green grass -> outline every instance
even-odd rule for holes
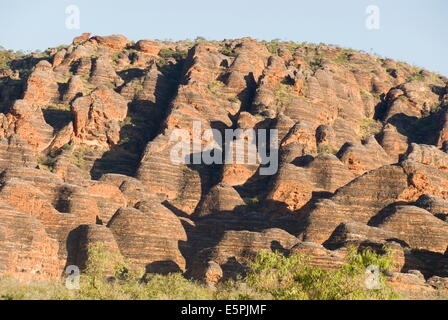
[[[240,99],[236,96],[234,96],[229,98],[228,97],[228,101],[234,103],[240,103]]]
[[[283,109],[291,104],[293,99],[300,96],[297,95],[297,94],[292,91],[292,86],[283,83],[279,83],[274,90],[274,92],[275,104],[279,107]]]
[[[236,57],[238,54],[232,48],[230,44],[226,44],[221,48],[220,48],[219,52],[226,56],[232,57]]]
[[[314,73],[318,70],[322,68],[323,64],[323,62],[322,58],[318,57],[309,62],[309,65],[311,69]]]
[[[105,86],[112,90],[115,90],[116,87],[115,84],[111,83],[112,82],[108,82],[104,84],[106,85]]]
[[[418,67],[414,66],[411,66],[413,73],[405,79],[407,80],[405,81],[411,81],[415,80],[420,81],[424,81],[425,79],[424,75],[420,72],[422,72],[422,69]]]
[[[384,276],[380,275],[381,289],[368,290],[364,284],[366,268],[373,265],[382,270],[389,270],[392,265],[392,260],[388,254],[380,256],[368,249],[360,253],[353,249],[349,249],[348,262],[339,269],[333,270],[324,270],[308,264],[309,259],[305,256],[297,255],[286,257],[279,253],[271,252],[260,253],[250,267],[247,283],[256,291],[271,295],[273,299],[286,300],[341,300],[364,299],[392,299],[396,297],[393,291],[386,285]]]
[[[128,125],[133,126],[132,116],[131,115],[127,115],[124,120],[119,122],[120,127],[123,127]]]
[[[439,102],[437,103],[436,103],[430,106],[430,113],[437,113],[443,110],[444,106],[444,103],[443,102]]]
[[[215,95],[220,95],[221,91],[221,89],[226,85],[223,82],[215,80],[215,81],[210,82],[208,85],[208,89]]]
[[[53,168],[56,161],[56,159],[49,156],[43,156],[39,158],[38,159],[38,165],[37,167],[42,170],[50,171],[51,172]]]
[[[43,106],[42,109],[62,110],[65,111],[70,111],[70,105],[68,104],[51,104],[53,105]]]
[[[270,42],[266,41],[264,43],[269,52],[274,56],[278,56],[279,55],[280,47],[281,42],[280,39],[275,39],[271,41]]]
[[[73,149],[73,146],[69,143],[65,143],[60,149],[56,150],[50,152],[46,155],[39,157],[37,162],[38,164],[38,168],[42,170],[52,171],[57,161],[57,157],[64,151],[69,151]]]
[[[71,290],[65,288],[63,278],[59,281],[47,282],[22,283],[7,277],[0,278],[0,299],[11,299],[94,300],[181,300],[268,300],[272,299],[283,300],[311,300],[376,299],[392,299],[398,296],[386,285],[384,275],[379,276],[381,288],[368,290],[364,284],[366,268],[373,265],[384,271],[389,270],[393,263],[389,254],[379,255],[368,249],[358,253],[355,249],[349,249],[347,263],[335,270],[324,270],[311,265],[307,256],[299,255],[286,256],[277,252],[260,252],[249,265],[249,270],[246,276],[219,284],[215,289],[201,283],[187,279],[180,274],[160,275],[144,275],[142,270],[130,268],[128,262],[119,255],[106,249],[102,243],[88,245],[89,258],[80,278],[79,289]]]
[[[338,64],[347,64],[349,61],[349,53],[344,52],[340,54],[337,58],[333,59],[334,62]]]
[[[46,155],[39,157],[37,162],[38,164],[38,168],[42,170],[52,171],[57,160],[58,155],[60,155],[61,151],[64,150],[69,150],[70,147],[71,149],[71,144],[65,144],[65,145],[61,147],[61,150],[57,150],[50,152]]]
[[[262,202],[263,198],[262,196],[258,195],[250,198],[244,198],[245,203],[250,206],[254,206],[260,204]]]
[[[21,52],[15,52],[12,50],[7,50],[0,46],[0,71],[12,69],[10,64],[13,60],[18,59],[23,57],[25,55]]]
[[[83,170],[85,170],[86,163],[85,159],[88,154],[94,152],[91,148],[83,146],[80,146],[73,150],[73,151],[70,157],[70,162],[79,168]]]
[[[186,59],[188,55],[188,51],[179,51],[167,48],[164,48],[160,50],[159,55],[160,57],[158,61],[157,60],[157,65],[159,69],[163,69],[167,67],[169,64],[169,59],[174,59],[178,62]]]
[[[317,148],[317,152],[319,155],[324,154],[336,154],[337,152],[338,151],[334,149],[330,146],[326,144],[320,143]]]
[[[64,74],[64,78],[62,78],[56,81],[59,83],[62,84],[67,84],[69,81],[72,76],[73,78],[73,73],[69,71],[70,72],[65,72]]]
[[[368,91],[364,89],[360,89],[360,94],[364,96],[369,97],[373,95]]]
[[[373,119],[368,118],[364,118],[366,119],[363,119],[360,126],[359,135],[361,139],[364,139],[370,136],[374,136],[380,133],[382,129],[383,126],[381,122]]]
[[[210,41],[205,38],[206,37],[201,36],[197,36],[194,41],[196,43],[205,43]]]
[[[68,143],[64,144],[61,148],[62,150],[66,150],[69,151],[73,149],[73,145],[69,144],[71,143]]]

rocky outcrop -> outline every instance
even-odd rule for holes
[[[399,132],[396,127],[390,124],[386,124],[386,125],[380,135],[379,141],[381,145],[386,152],[394,161],[398,161],[401,155],[405,154],[408,148],[408,138],[404,135]]]
[[[338,153],[338,157],[344,165],[348,167],[354,174],[359,175],[364,173],[394,162],[379,144],[374,137],[369,137],[364,144],[354,143],[348,143],[344,145]]]
[[[100,45],[108,47],[115,50],[120,50],[126,47],[130,42],[125,36],[121,35],[111,35],[109,36],[94,36],[89,40],[93,43],[97,43]]]
[[[292,211],[300,209],[312,199],[314,193],[321,192],[332,193],[349,182],[355,177],[339,160],[336,156],[328,154],[324,154],[316,157],[301,167],[291,164],[286,164],[280,167],[279,172],[274,179],[270,194],[267,197],[267,202],[273,205],[272,209],[279,213],[279,206],[284,205],[285,209]]]
[[[408,177],[409,188],[402,194],[402,199],[406,201],[415,201],[422,195],[428,193],[444,199],[448,199],[446,189],[448,176],[446,172],[435,167],[408,160],[401,162],[401,165]]]
[[[78,182],[78,184],[83,186],[91,198],[95,199],[98,208],[99,214],[99,218],[103,224],[107,224],[112,217],[118,209],[127,205],[127,200],[121,191],[117,186],[105,182],[97,181],[86,180],[82,182]]]
[[[149,40],[141,40],[136,43],[136,49],[143,52],[151,55],[156,56],[159,54],[161,48],[158,42]]]
[[[41,151],[47,148],[50,144],[53,138],[53,129],[50,125],[46,123],[41,108],[31,105],[26,100],[16,100],[12,108],[11,113],[7,114],[8,115],[1,114],[1,123],[0,132],[3,137],[9,137],[16,133],[22,140],[26,141],[30,148],[34,151]]]
[[[26,280],[46,280],[61,276],[63,264],[58,258],[58,244],[55,240],[50,238],[41,222],[36,218],[24,213],[17,211],[2,203],[0,206],[0,238],[1,242],[0,251],[0,272],[5,275],[9,275],[15,277]]]
[[[313,205],[313,208],[305,215],[305,230],[302,235],[304,240],[322,243],[327,240],[335,228],[341,223],[353,221],[366,223],[382,209],[389,204],[393,203],[398,200],[407,187],[407,176],[401,167],[392,165],[383,167],[367,173],[362,176],[357,178],[337,191],[329,200],[322,200]]]
[[[199,217],[203,217],[212,214],[216,214],[228,212],[233,212],[239,208],[237,207],[244,207],[245,203],[240,196],[236,190],[230,186],[222,184],[219,184],[211,189],[204,198],[200,204],[199,204],[195,213],[195,216]]]
[[[79,144],[94,147],[101,149],[108,149],[109,146],[117,143],[120,139],[120,121],[124,120],[127,114],[127,104],[123,98],[112,90],[104,86],[100,86],[88,96],[78,98],[73,102],[72,107],[74,118],[74,129],[75,139],[77,139]]]
[[[224,233],[220,241],[212,248],[201,250],[193,260],[193,264],[190,271],[193,276],[198,276],[203,275],[205,267],[212,261],[220,266],[223,272],[223,278],[226,279],[230,277],[234,277],[244,271],[248,261],[255,256],[257,252],[275,250],[286,250],[290,249],[300,241],[285,231],[278,229],[268,229],[261,232],[237,231],[228,231]]]
[[[14,134],[9,137],[1,139],[0,142],[0,168],[3,170],[13,166],[26,167],[32,168],[37,166],[37,160],[35,155],[28,143],[25,140],[21,139],[19,135]]]
[[[387,283],[391,286],[396,289],[399,294],[404,298],[411,299],[427,299],[432,296],[435,297],[436,295],[436,290],[429,284],[425,282],[425,279],[421,273],[412,271],[407,273],[400,273],[396,272],[391,274],[387,279]]]
[[[121,85],[124,81],[116,74],[115,70],[111,64],[107,55],[103,55],[93,60],[93,69],[89,81],[91,83],[95,86],[106,85],[115,87]]]
[[[214,261],[208,261],[208,262],[199,266],[196,266],[196,268],[192,273],[192,277],[196,279],[204,281],[207,284],[212,286],[217,284],[223,277],[223,272],[219,264]]]
[[[68,103],[77,98],[84,95],[85,91],[85,85],[80,76],[76,75],[72,77],[71,77],[69,81],[68,80],[68,85],[67,89],[62,98],[62,102]]]
[[[136,204],[141,201],[148,200],[153,200],[157,202],[163,201],[152,191],[145,186],[144,186],[142,182],[134,178],[127,176],[116,174],[104,174],[99,180],[113,185],[119,188],[122,194],[127,201],[127,206],[132,207]]]
[[[171,160],[171,149],[175,144],[169,142],[168,132],[164,135],[160,135],[147,145],[143,155],[141,163],[136,175],[139,180],[143,182],[146,187],[161,197],[165,198],[175,207],[187,214],[192,214],[201,199],[203,185],[208,181],[201,181],[201,176],[200,169],[195,170],[185,165],[174,164]]]
[[[144,269],[148,272],[177,272],[185,270],[185,260],[179,250],[179,242],[186,240],[185,232],[180,222],[173,213],[159,204],[152,202],[144,202],[137,204],[139,209],[127,208],[123,208],[119,209],[106,226],[111,229],[114,235],[121,253],[134,264]],[[165,226],[163,229],[160,228],[161,224]]]
[[[303,258],[304,262],[322,269],[337,269],[341,267],[346,261],[346,251],[342,250],[338,250],[332,251],[325,248],[321,245],[317,244],[313,242],[301,242],[290,249],[290,255],[298,255]]]
[[[411,248],[443,253],[447,250],[448,238],[447,234],[448,228],[448,224],[437,218],[429,212],[423,209],[413,206],[395,206],[388,210],[384,210],[375,220],[375,225],[383,229],[395,233],[396,237],[405,241]],[[427,234],[431,234],[430,238]]]
[[[390,240],[392,241],[397,239],[395,233],[381,228],[372,227],[362,223],[356,222],[347,222],[343,223],[336,228],[329,239],[325,242],[325,246],[335,248],[340,247],[359,246],[367,241],[373,241],[378,242]]]
[[[52,65],[48,61],[42,60],[35,66],[34,70],[29,77],[27,81],[26,86],[23,97],[23,100],[27,103],[32,106],[42,106],[59,102],[59,92],[58,85],[55,78],[54,74],[52,70]]]
[[[72,41],[73,45],[74,44],[82,43],[86,41],[90,38],[91,34],[89,33],[83,33],[83,34],[79,36],[74,38]]]
[[[440,150],[435,146],[423,145],[419,145],[415,143],[411,144],[405,157],[407,159],[425,165],[434,167],[441,170],[448,170],[448,154]]]
[[[437,217],[445,221],[446,221],[446,217],[448,216],[448,200],[444,200],[444,199],[427,194],[423,194],[416,202],[415,205],[429,212],[430,212]]]

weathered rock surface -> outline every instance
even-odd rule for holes
[[[141,40],[137,42],[136,45],[137,50],[141,51],[148,54],[157,56],[159,53],[161,48],[158,42],[149,40]]]
[[[393,161],[380,145],[378,143],[374,137],[369,137],[364,144],[354,143],[348,143],[344,145],[338,153],[338,157],[344,165],[348,167],[351,171],[357,175],[360,175],[368,171],[376,169],[385,165],[393,163]]]
[[[274,179],[271,191],[267,197],[267,202],[273,204],[273,209],[278,214],[282,207],[287,210],[292,211],[300,209],[312,199],[313,193],[323,192],[332,193],[355,178],[354,174],[350,172],[348,168],[335,156],[330,154],[324,154],[318,156],[302,167],[297,166],[293,164],[286,164],[280,167],[279,172]]]
[[[75,138],[82,144],[89,146],[101,148],[106,148],[110,145],[116,144],[120,139],[120,127],[119,122],[125,119],[127,112],[127,104],[123,98],[112,90],[104,86],[100,86],[88,96],[78,98],[73,102],[72,107],[74,118],[74,130]]]
[[[58,258],[58,243],[49,237],[42,224],[38,219],[27,214],[16,211],[2,203],[0,210],[0,238],[1,242],[0,251],[0,273],[12,276],[27,280],[46,280],[54,278],[61,274],[63,265]]]
[[[112,231],[116,240],[121,253],[132,262],[148,272],[176,272],[185,270],[185,260],[179,250],[179,242],[186,240],[185,232],[180,222],[175,215],[161,205],[153,202],[143,202],[138,205],[139,210],[131,208],[120,208],[107,225]],[[166,226],[161,230],[160,225]]]
[[[436,292],[434,288],[429,284],[425,282],[425,278],[419,273],[401,273],[395,272],[387,279],[387,283],[394,288],[400,293],[402,297],[409,299],[428,299],[428,297],[434,296]]]
[[[111,85],[115,86],[122,85],[123,81],[116,73],[112,65],[111,64],[107,55],[104,55],[99,57],[93,61],[93,69],[89,80],[94,86],[107,85],[111,86]]]
[[[423,145],[419,145],[415,143],[411,144],[405,157],[409,160],[422,164],[434,167],[441,170],[448,170],[448,154],[440,150],[435,146]]]
[[[416,202],[415,205],[430,212],[440,219],[445,220],[448,215],[448,200],[444,200],[444,199],[427,194],[423,194]]]
[[[131,207],[135,206],[138,202],[146,200],[152,200],[156,201],[161,202],[161,199],[152,191],[145,186],[144,186],[142,182],[134,178],[127,176],[116,174],[104,174],[99,180],[118,187],[127,201],[127,206]]]
[[[443,253],[447,250],[448,240],[448,223],[439,219],[426,210],[413,206],[396,206],[388,210],[384,210],[376,219],[375,224],[382,229],[393,232],[397,238],[404,240],[411,248]],[[427,237],[429,233],[431,236]]]
[[[342,250],[338,250],[332,251],[325,248],[321,245],[313,242],[301,242],[290,249],[290,254],[292,255],[297,254],[303,256],[305,261],[311,265],[324,269],[336,269],[342,266],[346,261],[346,251]]]
[[[57,103],[59,99],[59,94],[58,85],[55,78],[51,65],[48,61],[42,60],[36,65],[34,70],[31,74],[27,81],[26,88],[24,92],[23,100],[32,106],[43,106],[48,104]]]
[[[81,77],[77,75],[71,77],[68,83],[68,87],[62,98],[62,102],[68,103],[77,98],[78,97],[83,96],[85,92],[86,91],[84,82],[83,82]]]
[[[386,152],[394,161],[398,161],[400,156],[406,152],[408,148],[408,138],[404,135],[399,132],[396,127],[390,124],[386,124],[380,136],[379,141],[381,145]]]
[[[219,184],[211,189],[207,194],[202,201],[198,206],[196,211],[195,216],[199,217],[203,217],[207,215],[223,213],[228,212],[232,212],[239,207],[244,207],[245,203],[240,196],[236,190],[230,186],[222,184]]]
[[[205,249],[199,252],[193,260],[190,272],[193,276],[201,276],[208,265],[210,260],[218,264],[222,269],[224,275],[223,278],[235,277],[239,273],[243,272],[248,261],[255,256],[257,252],[264,250],[286,250],[290,249],[300,241],[285,231],[278,229],[268,229],[260,232],[238,231],[228,231],[224,233],[220,241],[212,248]]]
[[[383,167],[369,172],[355,179],[346,185],[337,190],[335,194],[329,199],[318,201],[305,215],[305,230],[302,235],[304,240],[322,243],[327,240],[335,228],[341,223],[353,221],[366,223],[382,209],[388,205],[398,200],[407,187],[407,177],[401,167],[392,165]]]
[[[46,123],[41,109],[28,103],[26,100],[16,100],[12,108],[11,113],[5,115],[1,113],[1,123],[0,132],[3,137],[9,137],[16,133],[22,140],[25,140],[33,151],[42,151],[49,146],[53,138],[53,129],[50,125]]]
[[[32,168],[37,166],[37,161],[36,156],[29,145],[26,141],[20,138],[17,134],[13,134],[7,138],[0,139],[0,168],[4,170],[11,166],[28,167]]]
[[[109,36],[95,36],[91,38],[91,41],[110,48],[115,50],[119,50],[124,48],[125,47],[129,44],[129,41],[125,36],[121,35],[111,35]]]
[[[396,239],[394,233],[384,229],[380,228],[373,227],[362,223],[356,222],[346,222],[348,223],[343,223],[336,228],[330,238],[325,243],[327,247],[332,247],[334,248],[344,246],[344,247],[353,246],[358,246],[366,241],[381,241],[392,240]]]

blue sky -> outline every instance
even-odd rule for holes
[[[408,62],[448,76],[448,0],[244,0],[228,0],[224,1],[204,0],[149,0],[145,1],[121,0],[0,0],[0,45],[9,49],[36,50],[70,43],[73,37],[85,32],[101,35],[120,33],[133,40],[146,39],[193,39],[199,36],[217,40],[249,36],[261,40],[282,39],[300,42],[327,43],[375,53],[387,57]],[[66,7],[73,4],[78,5],[80,12],[80,30],[70,30],[65,27]],[[376,30],[368,30],[365,26],[367,5],[376,5],[380,10],[380,28]]]

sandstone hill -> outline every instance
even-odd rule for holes
[[[298,252],[311,255],[313,264],[325,268],[341,266],[349,246],[373,248],[379,252],[386,246],[392,250],[395,261],[394,272],[388,275],[390,283],[402,289],[428,294],[448,287],[448,98],[448,78],[406,64],[335,46],[256,41],[249,38],[221,41],[176,42],[141,40],[135,43],[120,35],[98,36],[83,34],[70,45],[24,56],[6,55],[0,78],[0,273],[23,279],[41,280],[60,277],[67,265],[85,266],[87,244],[100,242],[149,272],[182,272],[191,277],[213,282],[244,272],[247,260],[260,250],[282,250],[286,253]],[[231,164],[219,165],[180,165],[170,162],[170,132],[179,128],[191,131],[192,120],[200,121],[203,128],[279,129],[279,170],[275,176],[261,176],[258,165]]]

